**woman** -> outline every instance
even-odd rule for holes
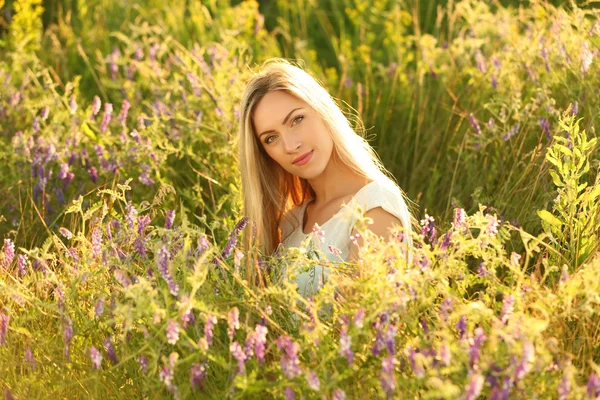
[[[331,96],[311,75],[283,59],[270,59],[249,79],[242,97],[240,109],[239,155],[245,216],[256,223],[256,240],[266,254],[272,254],[277,247],[299,247],[304,242],[319,247],[329,260],[355,262],[358,258],[358,248],[363,243],[354,226],[362,209],[373,222],[368,228],[374,233],[389,240],[391,228],[397,225],[404,226],[404,242],[409,248],[412,244],[410,232],[415,220],[408,209],[403,192],[391,179],[368,142],[356,133]],[[327,268],[314,274],[323,278],[316,286],[310,281],[308,272],[298,275],[296,281],[302,294],[309,296],[317,290],[329,272]]]

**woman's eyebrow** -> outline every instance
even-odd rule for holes
[[[282,125],[284,125],[288,122],[287,121],[291,115],[294,111],[302,109],[302,107],[298,107],[300,108],[296,108],[290,111],[284,119],[282,123]],[[273,130],[268,130],[263,132],[259,135],[259,139],[265,134],[270,133],[275,131]]]

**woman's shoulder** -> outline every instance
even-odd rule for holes
[[[299,204],[295,205],[289,209],[283,214],[280,224],[280,228],[282,232],[282,237],[286,237],[294,228],[300,221],[301,216],[301,211],[306,205],[310,200],[309,198],[303,202]]]

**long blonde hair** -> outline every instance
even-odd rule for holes
[[[388,179],[398,186],[393,177],[385,168],[368,142],[351,127],[349,122],[332,97],[317,80],[301,68],[282,58],[272,58],[265,61],[259,70],[253,74],[247,83],[240,103],[239,158],[243,198],[243,213],[249,220],[248,229],[245,230],[244,250],[248,251],[254,245],[262,247],[263,254],[271,255],[282,240],[280,228],[282,221],[288,210],[315,196],[314,192],[306,179],[293,175],[286,171],[269,156],[260,144],[255,132],[253,121],[254,109],[267,93],[277,90],[282,90],[304,101],[320,115],[333,141],[333,157],[340,161],[358,175],[372,179]],[[408,208],[404,206],[401,221],[408,236],[415,220]],[[248,277],[249,281],[254,281],[249,267]],[[407,204],[406,194],[400,189],[403,198]],[[254,260],[246,259],[256,265],[256,254]]]

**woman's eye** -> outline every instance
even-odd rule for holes
[[[272,136],[268,136],[265,140],[266,145],[267,144],[271,143],[272,142],[268,139],[275,137],[273,134]]]
[[[301,115],[299,115],[299,116],[295,118],[292,122],[293,125],[294,123],[295,122],[299,119],[302,120],[304,117]]]

